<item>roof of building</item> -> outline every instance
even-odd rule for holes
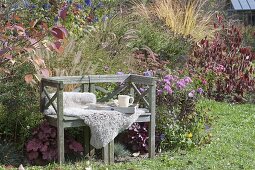
[[[235,10],[255,10],[255,0],[231,0],[233,6]]]

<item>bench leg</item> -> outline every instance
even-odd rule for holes
[[[114,162],[114,140],[113,140],[108,144],[109,146],[109,164],[113,164]]]
[[[65,160],[64,155],[64,128],[58,127],[57,130],[58,131],[57,134],[58,150],[58,161],[60,165],[64,163]]]
[[[88,157],[93,156],[95,152],[95,151],[94,147],[90,145],[90,141],[91,135],[90,128],[88,126],[84,126],[86,127],[83,127],[84,139],[84,148],[85,156]]]
[[[88,126],[84,126],[86,127],[83,127],[83,131],[84,135],[83,134],[84,140],[84,152],[86,157],[89,157],[90,156],[89,151],[90,153],[90,130]]]
[[[106,164],[110,164],[114,163],[114,140],[111,141],[111,142],[104,147],[103,148],[103,162]]]
[[[102,154],[103,160],[103,162],[106,164],[110,163],[109,162],[109,156],[108,158],[109,154],[109,145],[108,144],[104,147],[103,148],[103,153],[102,151],[103,156]]]
[[[155,124],[152,122],[150,122],[149,125],[149,156],[150,158],[154,158],[155,156]]]

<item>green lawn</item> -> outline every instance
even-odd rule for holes
[[[152,160],[147,159],[139,162],[119,163],[109,166],[104,166],[97,163],[92,164],[93,169],[125,169],[140,170],[144,169],[148,170],[163,169],[215,169],[229,169],[233,170],[240,169],[255,169],[255,105],[236,105],[211,101],[202,101],[201,104],[210,108],[209,114],[213,116],[213,123],[211,132],[212,134],[212,142],[200,148],[197,148],[187,151],[172,152],[166,153]],[[85,162],[81,162],[74,165],[65,165],[60,169],[84,169],[85,165]],[[50,165],[46,168],[31,167],[27,169],[55,169],[58,165]]]
[[[211,108],[210,114],[214,117],[212,129],[212,135],[213,135],[211,144],[209,144],[201,148],[197,148],[186,152],[187,153],[169,153],[157,158],[154,160],[147,160],[140,162],[134,162],[127,164],[116,164],[107,168],[112,169],[126,169],[130,168],[137,169],[218,169],[255,169],[255,105],[235,105],[210,101],[204,101],[202,104]]]

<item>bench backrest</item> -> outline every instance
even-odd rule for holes
[[[42,78],[41,83],[41,111],[42,111],[52,105],[57,113],[63,112],[63,93],[65,85],[76,84],[80,84],[79,91],[84,92],[91,92],[96,93],[99,91],[105,94],[97,101],[103,102],[115,97],[119,94],[125,91],[130,95],[135,97],[135,102],[139,102],[143,103],[144,107],[148,108],[150,110],[155,110],[155,104],[156,82],[156,78],[130,74],[126,74],[122,75],[96,75],[76,76],[54,77],[46,78]],[[115,83],[116,85],[114,90],[110,91],[106,89],[101,85],[107,83]],[[47,87],[52,87],[56,88],[56,92],[54,96],[49,96],[47,89]],[[48,100],[47,104],[43,99],[47,96]],[[54,102],[57,98],[57,105],[54,106]]]

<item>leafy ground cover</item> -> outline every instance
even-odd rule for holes
[[[97,163],[92,163],[92,169],[132,169],[136,170],[145,169],[187,169],[255,169],[255,144],[254,140],[255,136],[254,126],[255,120],[255,106],[250,104],[239,105],[226,103],[222,103],[206,100],[204,101],[200,101],[200,105],[208,108],[209,114],[214,121],[210,128],[211,138],[211,143],[206,145],[189,150],[182,150],[174,151],[162,154],[154,159],[153,160],[147,159],[140,161],[135,161],[127,163],[117,163],[113,165],[107,166]],[[66,165],[60,169],[83,169],[88,166],[86,161],[74,164]],[[31,167],[26,169],[32,170],[43,169],[52,169],[59,168],[58,165],[51,164],[46,167]]]

